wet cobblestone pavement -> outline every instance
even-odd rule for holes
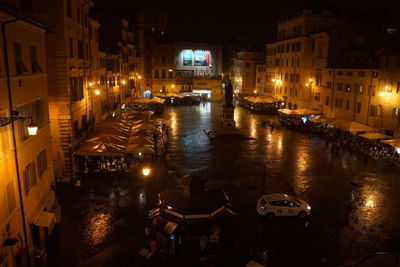
[[[148,209],[154,207],[159,192],[177,185],[179,175],[193,173],[208,177],[208,188],[222,187],[240,212],[234,220],[237,232],[235,237],[243,247],[266,249],[270,252],[269,266],[335,266],[377,251],[391,251],[391,237],[400,234],[400,170],[380,161],[365,161],[361,155],[344,148],[339,152],[331,152],[331,146],[325,139],[286,129],[271,130],[261,125],[261,120],[267,118],[267,115],[252,114],[240,108],[235,109],[235,119],[239,128],[256,139],[248,141],[209,141],[203,130],[211,129],[220,122],[222,108],[219,104],[209,103],[199,106],[166,108],[163,116],[170,127],[169,156],[157,163],[157,171],[149,181],[133,173],[119,177],[91,177],[84,180],[80,188],[64,186],[58,188],[58,196],[62,209],[63,223],[55,229],[49,255],[51,266],[166,266],[165,262],[147,260],[138,255],[138,250],[145,244],[144,228]],[[276,218],[270,221],[258,215],[255,208],[257,199],[263,193],[288,193],[307,201],[312,206],[312,213],[307,219],[291,218]],[[167,264],[187,266],[187,262],[176,262],[170,259]],[[226,263],[235,261],[232,255],[226,257]],[[263,182],[263,165],[268,172]],[[351,182],[359,184],[355,189]],[[199,263],[192,259],[194,267]],[[244,263],[236,261],[238,267]]]

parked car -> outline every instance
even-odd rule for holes
[[[266,194],[261,197],[257,202],[257,208],[258,213],[269,218],[272,218],[276,216],[298,216],[303,218],[311,213],[311,208],[309,204],[305,201],[296,198],[286,194]]]

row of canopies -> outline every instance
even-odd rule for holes
[[[129,154],[148,154],[152,155],[155,151],[156,141],[157,136],[162,135],[163,123],[159,120],[153,120],[149,117],[154,113],[150,111],[137,111],[132,110],[121,112],[110,118],[98,124],[89,134],[85,140],[81,142],[75,153],[76,155],[87,156],[123,156]]]
[[[364,124],[340,118],[331,118],[323,115],[319,115],[308,119],[313,122],[321,123],[344,130],[357,135],[358,136],[364,138],[368,140],[376,140],[394,147],[400,149],[400,140],[396,139],[392,139],[392,137],[388,135],[382,133],[376,132],[373,128],[368,126]]]

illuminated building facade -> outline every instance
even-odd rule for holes
[[[18,4],[10,2],[13,7],[0,4],[0,22],[1,26],[0,41],[0,117],[4,118],[0,120],[0,219],[0,266],[26,266],[29,262],[33,265],[44,262],[46,253],[46,243],[52,231],[58,212],[56,197],[52,187],[54,180],[48,102],[47,73],[45,38],[46,32],[54,30],[21,12]],[[39,128],[35,136],[28,135],[27,126],[31,121],[30,116]],[[17,111],[19,117],[28,117],[28,119],[19,119],[7,124],[4,117],[16,116],[13,111]]]
[[[232,83],[234,93],[244,95],[252,95],[257,93],[256,88],[256,65],[262,63],[265,55],[261,52],[245,51],[239,51],[241,52],[236,52],[235,57],[231,59],[230,76]]]
[[[152,93],[155,95],[168,95],[168,93],[183,93],[187,92],[200,94],[205,98],[211,101],[218,101],[222,99],[221,77],[222,75],[222,48],[217,45],[198,43],[174,42],[154,43],[153,50],[152,64],[153,68],[152,83]]]
[[[337,17],[326,11],[316,13],[311,10],[303,10],[301,14],[291,18],[278,22],[277,31],[277,41],[266,45],[266,71],[267,83],[266,85],[268,94],[279,100],[286,102],[288,108],[308,107],[311,103],[312,94],[311,87],[305,85],[313,75],[315,67],[313,61],[313,57],[315,50],[315,44],[311,35],[313,33],[319,32],[336,25],[345,23],[344,19]]]

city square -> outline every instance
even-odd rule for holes
[[[400,197],[398,193],[400,168],[400,19],[391,0],[358,3],[341,0],[289,0],[277,2],[253,1],[238,4],[226,1],[204,1],[200,3],[180,3],[172,1],[42,0],[0,0],[0,267],[81,266],[218,266],[274,267],[289,266],[388,267],[400,265]]]

